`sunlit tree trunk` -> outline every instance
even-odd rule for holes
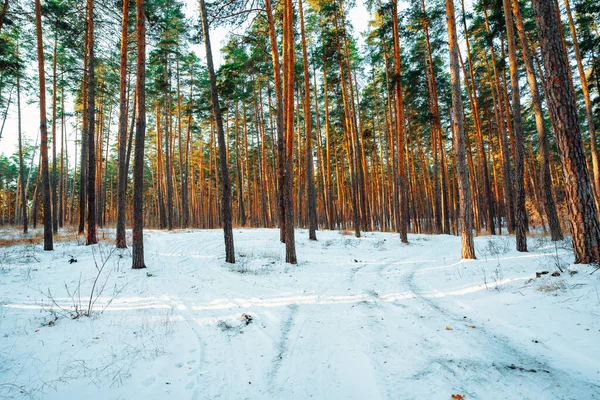
[[[504,98],[501,86],[494,46],[493,47],[492,35],[488,19],[487,11],[484,6],[483,11],[486,29],[489,37],[489,45],[493,75],[492,89],[495,93],[495,105],[497,112],[497,117],[498,133],[500,140],[502,159],[502,186],[504,201],[504,209],[508,231],[512,233],[514,226],[514,199],[511,167],[510,162],[510,152],[508,143],[506,137],[509,121],[505,120],[506,113]]]
[[[523,252],[527,252],[527,241],[526,237],[527,225],[527,214],[525,206],[524,165],[524,143],[521,113],[521,106],[519,82],[516,48],[513,20],[511,10],[510,0],[503,0],[503,5],[507,35],[510,69],[510,75],[512,102],[511,106],[515,149],[514,160],[514,176],[515,192],[514,205],[516,245],[517,251]]]
[[[600,243],[600,229],[590,179],[587,168],[580,130],[573,86],[569,81],[569,69],[565,49],[561,40],[555,8],[553,0],[533,0],[533,5],[543,61],[549,80],[547,87],[548,101],[548,106],[553,124],[562,165],[568,211],[576,263],[592,263],[600,261],[599,247]]]
[[[309,221],[309,240],[316,240],[316,230],[318,229],[316,195],[314,177],[313,157],[312,148],[312,118],[310,110],[310,92],[310,80],[308,66],[308,59],[305,34],[302,0],[298,0],[300,20],[303,61],[304,87],[304,115],[306,142],[306,164],[307,202]]]
[[[544,210],[547,217],[553,241],[562,240],[563,236],[552,192],[552,184],[550,175],[548,139],[544,121],[541,99],[534,70],[533,59],[527,38],[518,0],[512,0],[512,10],[519,38],[532,100],[532,106],[535,119],[539,145],[540,169],[539,175],[540,177],[539,182],[543,200]]]
[[[590,135],[590,149],[592,161],[592,177],[593,185],[596,195],[597,205],[600,205],[599,198],[600,200],[600,164],[596,140],[596,133],[595,128],[593,107],[589,92],[589,89],[586,75],[583,64],[576,31],[569,0],[563,0],[565,5],[566,13],[568,18],[573,48],[578,69],[582,92],[584,98],[589,135]]]
[[[278,158],[277,156],[278,166],[277,170],[278,176],[278,211],[280,231],[280,241],[285,243],[285,234],[286,230],[285,225],[286,220],[285,213],[285,203],[284,196],[285,176],[284,121],[283,94],[281,76],[281,68],[277,43],[275,25],[270,0],[264,0],[269,30],[269,35],[273,68],[276,103],[276,116],[277,136]]]
[[[477,137],[477,148],[479,156],[479,163],[481,170],[481,174],[483,177],[483,188],[486,206],[484,210],[486,219],[486,228],[490,234],[495,235],[494,212],[494,203],[492,197],[490,178],[489,167],[483,140],[483,132],[481,124],[481,119],[477,87],[473,69],[473,61],[471,55],[471,50],[465,12],[464,0],[461,2],[464,31],[467,53],[467,59],[469,70],[469,76],[465,76],[466,86],[469,91],[469,95]],[[471,85],[469,86],[469,78]]]
[[[455,14],[453,0],[446,0],[446,12],[448,28],[448,43],[450,55],[450,65],[452,96],[452,114],[453,136],[454,156],[458,181],[459,203],[459,221],[461,226],[462,246],[462,258],[469,259],[476,259],[473,238],[471,198],[468,173],[468,168],[466,160],[465,145],[464,114],[460,82],[460,72],[458,52],[458,42],[456,29]]]

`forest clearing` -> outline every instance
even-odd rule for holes
[[[19,244],[2,250],[0,280],[0,354],[3,360],[0,393],[5,398],[78,399],[83,392],[88,399],[327,398],[343,399],[448,398],[457,393],[468,399],[600,399],[600,319],[598,313],[600,282],[583,267],[568,264],[573,255],[568,243],[553,244],[547,237],[537,237],[529,254],[514,251],[514,239],[504,236],[475,238],[478,260],[462,260],[456,251],[461,239],[447,235],[409,235],[411,246],[402,245],[394,234],[370,233],[359,239],[333,231],[322,232],[319,242],[307,240],[307,231],[299,230],[298,248],[304,256],[297,266],[286,266],[284,245],[278,243],[277,229],[234,229],[239,261],[226,264],[221,231],[148,231],[147,270],[130,270],[131,251],[115,249],[109,241],[101,241],[96,249],[71,240],[60,241],[53,253],[43,252],[40,245]],[[90,316],[77,316],[87,313],[90,294],[93,302]],[[536,279],[536,272],[549,272]]]
[[[600,120],[600,2],[593,0],[0,0],[0,398],[37,399],[452,399],[600,399],[600,161],[596,135]]]

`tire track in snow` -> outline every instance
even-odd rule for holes
[[[528,353],[525,348],[511,341],[510,337],[498,332],[492,332],[480,321],[476,321],[457,314],[440,305],[434,298],[424,296],[414,280],[417,264],[415,268],[403,276],[402,281],[415,296],[418,303],[433,313],[428,320],[435,321],[438,328],[449,321],[456,321],[459,325],[464,321],[477,328],[467,330],[473,347],[480,347],[481,351],[472,350],[472,355],[485,355],[483,360],[454,357],[450,358],[442,357],[434,360],[441,368],[454,377],[467,373],[470,377],[458,379],[463,382],[478,382],[478,386],[492,384],[492,379],[487,379],[481,375],[481,371],[485,369],[501,378],[508,378],[508,382],[521,381],[524,389],[531,389],[530,380],[536,380],[540,383],[536,387],[543,387],[556,398],[589,398],[589,387],[598,391],[598,396],[592,398],[600,398],[600,385],[585,380],[566,371],[558,369],[536,356]],[[461,335],[463,331],[453,328],[452,333],[456,336]],[[513,392],[520,388],[514,387],[506,387]],[[465,340],[465,338],[451,337],[455,340]],[[493,357],[494,361],[488,361],[486,357]],[[469,388],[464,388],[464,392],[469,394]],[[517,369],[510,369],[512,364]],[[469,373],[470,369],[476,373]],[[477,397],[474,393],[470,395]]]
[[[270,382],[270,392],[274,393],[279,391],[277,388],[277,380],[279,376],[282,365],[287,358],[289,353],[294,350],[292,345],[291,349],[289,345],[291,331],[294,326],[299,307],[297,304],[292,304],[287,307],[289,311],[286,319],[281,326],[281,337],[276,347],[276,354],[271,363],[271,370],[267,372],[267,378]],[[297,339],[297,334],[294,338],[294,344]]]

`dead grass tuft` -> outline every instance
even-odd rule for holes
[[[556,280],[558,281],[551,282],[547,282],[540,284],[537,288],[538,291],[543,292],[549,293],[558,291],[562,291],[566,289],[566,285],[564,281],[562,280]]]
[[[25,235],[22,232],[21,228],[10,226],[12,227],[4,227],[0,230],[3,234],[0,240],[0,247],[6,247],[20,245],[39,245],[43,244],[43,229],[38,229]],[[53,234],[53,239],[54,243],[62,243],[71,241],[80,244],[85,244],[86,240],[85,233],[78,235],[76,227],[69,227],[61,230],[57,233]],[[109,241],[114,242],[116,239],[116,233],[113,231],[108,232],[98,229],[98,242]]]

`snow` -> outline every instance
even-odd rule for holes
[[[146,231],[146,270],[131,270],[131,250],[115,250],[111,244],[112,230],[102,232],[106,240],[95,246],[85,246],[67,232],[52,252],[43,252],[40,244],[17,244],[0,248],[0,398],[94,399],[306,399],[451,399],[455,393],[470,399],[600,399],[600,272],[592,275],[592,266],[569,264],[574,258],[568,242],[556,244],[541,236],[529,237],[530,253],[514,252],[514,237],[476,237],[477,260],[460,260],[460,238],[451,236],[409,235],[410,246],[401,244],[396,233],[366,233],[360,239],[335,231],[318,231],[318,242],[310,242],[306,230],[296,231],[299,265],[284,264],[284,248],[275,229],[234,229],[237,265],[225,264],[222,230]],[[0,234],[4,239],[20,236],[7,229]],[[538,271],[551,272],[536,279]],[[561,267],[561,276],[550,276]]]

